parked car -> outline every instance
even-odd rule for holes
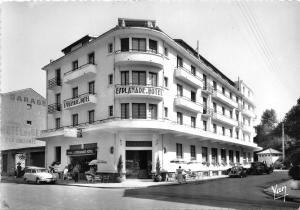
[[[231,177],[237,177],[242,178],[247,176],[247,169],[242,167],[243,166],[235,166],[231,168],[228,174],[230,178]]]
[[[56,178],[53,174],[49,173],[48,173],[47,169],[40,167],[30,166],[26,166],[28,167],[25,167],[24,181],[27,182],[34,182],[38,183],[38,184],[43,182],[50,183],[54,183],[56,182]]]
[[[261,162],[253,162],[252,161],[251,166],[249,169],[249,174],[257,175],[266,174],[264,173],[269,174],[273,172],[273,167],[268,167],[265,163]]]

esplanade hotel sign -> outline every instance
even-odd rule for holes
[[[120,95],[118,96],[125,95],[135,95],[148,96],[146,95],[153,96],[162,96],[162,93],[163,91],[161,87],[148,86],[134,85],[116,85],[115,91],[115,95]]]

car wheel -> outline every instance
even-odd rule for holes
[[[40,184],[40,179],[38,177],[36,180],[37,185],[38,184]]]

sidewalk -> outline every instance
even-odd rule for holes
[[[82,187],[104,188],[111,188],[115,189],[122,188],[141,188],[157,186],[170,185],[178,185],[180,184],[176,181],[156,182],[155,181],[154,183],[152,179],[128,179],[125,181],[121,183],[88,183],[84,180],[81,180],[77,183],[74,182],[74,180],[68,180],[70,181],[58,179],[60,180],[57,180],[56,184],[61,185],[75,186]],[[202,179],[194,180],[196,179],[187,180],[187,183],[195,183],[207,181],[217,179],[223,178],[227,178],[229,176],[224,175],[223,176],[213,177],[203,177]],[[7,182],[23,184],[24,182],[22,178],[8,177],[4,177],[2,176],[1,182]]]
[[[291,183],[290,185],[291,180],[287,180],[289,181],[282,182],[278,184],[276,189],[279,190],[283,187],[287,186],[286,187],[286,193],[289,195],[286,195],[286,200],[291,200],[295,201],[300,202],[300,190],[297,190],[291,189]],[[272,186],[271,186],[265,189],[264,190],[265,193],[273,197],[274,197],[274,190],[276,186],[277,185],[273,185],[273,189]],[[281,199],[283,199],[282,197]],[[281,194],[282,196],[282,193]]]

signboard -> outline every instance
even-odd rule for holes
[[[115,88],[115,94],[118,95],[122,95],[129,94],[127,95],[134,94],[149,95],[162,96],[162,88],[158,87],[149,86],[151,87],[144,86],[140,86],[136,85],[138,86],[120,86]]]
[[[152,141],[126,141],[126,147],[152,147]]]
[[[76,150],[67,150],[66,153],[68,155],[94,155],[96,154],[96,150],[94,149],[80,149]]]
[[[80,96],[77,98],[66,100],[64,102],[64,107],[65,109],[68,108],[76,106],[82,104],[89,102],[90,100],[89,94],[85,94],[85,95]]]
[[[64,136],[66,137],[81,138],[82,136],[82,129],[80,128],[64,128]]]

